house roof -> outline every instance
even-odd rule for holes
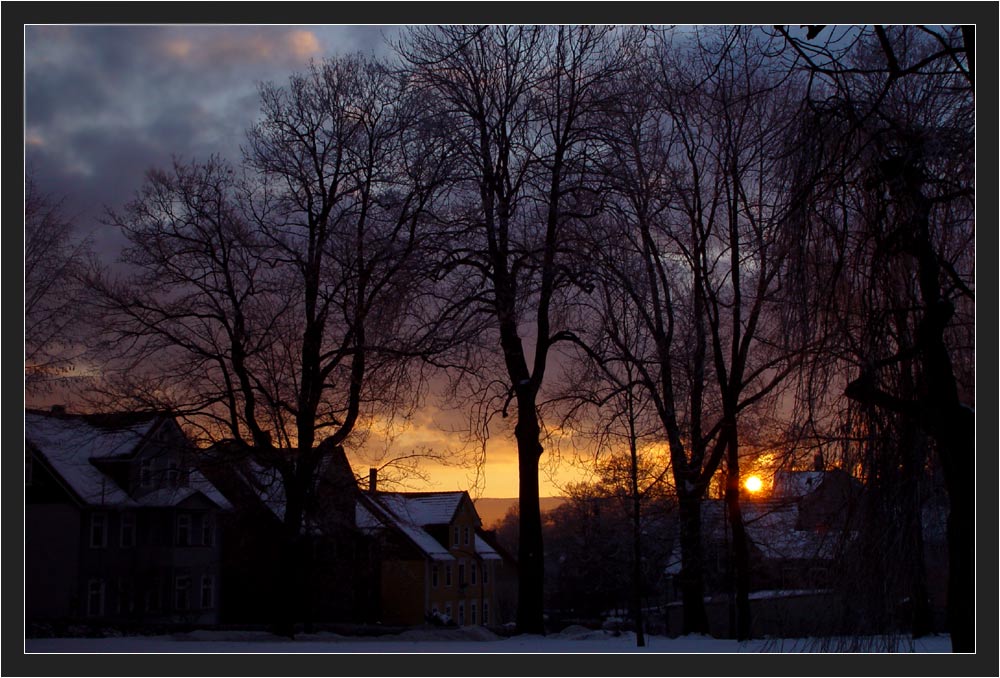
[[[776,498],[787,499],[798,499],[817,489],[826,475],[826,471],[776,471],[771,495]]]
[[[358,527],[371,530],[387,527],[395,528],[412,542],[427,557],[434,560],[455,560],[449,550],[427,531],[427,527],[451,524],[463,500],[468,500],[468,494],[462,490],[453,492],[363,493],[357,507],[356,516]],[[474,543],[476,552],[485,560],[501,560],[502,556],[476,531]]]
[[[197,471],[189,472],[187,486],[161,489],[134,499],[94,462],[117,461],[130,458],[137,454],[151,432],[164,423],[164,415],[141,415],[128,413],[119,415],[57,415],[34,411],[25,411],[25,439],[82,502],[89,505],[135,507],[174,506],[199,492],[221,508],[230,508],[229,503],[222,494]]]
[[[446,492],[441,493],[371,493],[363,495],[373,506],[366,508],[370,516],[362,516],[370,524],[370,517],[383,525],[391,526],[399,531],[421,550],[425,556],[433,560],[454,560],[448,549],[423,528],[430,526],[450,523],[465,492]]]
[[[780,501],[757,501],[741,503],[741,509],[745,530],[752,549],[756,549],[765,559],[782,560],[828,560],[834,558],[840,545],[854,538],[855,532],[846,530],[835,530],[821,531],[809,529],[796,529],[799,515],[798,504]],[[723,500],[707,500],[702,503],[702,533],[706,539],[721,540],[729,528]],[[679,540],[675,540],[673,548],[667,560],[665,574],[678,575],[681,569],[681,553]]]

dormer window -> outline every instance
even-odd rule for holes
[[[470,541],[469,540],[469,528],[464,526],[463,531],[463,541],[464,545],[469,545]]]

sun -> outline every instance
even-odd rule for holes
[[[756,493],[762,490],[762,481],[757,475],[753,475],[746,478],[744,485],[747,490],[752,493]]]

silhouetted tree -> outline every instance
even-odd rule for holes
[[[437,136],[424,133],[417,121],[418,103],[398,77],[376,62],[350,57],[326,61],[290,78],[287,86],[262,85],[262,120],[249,131],[242,174],[217,159],[150,173],[136,200],[109,218],[130,240],[123,259],[137,273],[118,281],[102,278],[95,283],[106,319],[109,351],[125,369],[108,383],[108,395],[179,412],[211,440],[228,439],[227,452],[241,452],[279,481],[284,539],[276,584],[283,588],[280,632],[290,634],[302,608],[317,482],[333,449],[347,442],[355,429],[419,393],[410,366],[414,358],[435,351],[434,303],[413,303],[424,292],[428,214],[442,184],[446,158]]]
[[[28,392],[46,391],[63,375],[72,368],[83,352],[85,319],[83,312],[84,290],[83,281],[91,259],[90,243],[85,239],[80,239],[74,232],[74,225],[63,213],[61,202],[44,192],[30,173],[25,179],[24,210],[24,259],[25,387]]]
[[[550,355],[568,321],[573,296],[581,289],[581,253],[572,244],[600,196],[594,186],[592,147],[595,134],[595,114],[604,104],[604,86],[620,66],[622,55],[608,27],[465,26],[410,29],[397,46],[415,85],[434,101],[441,125],[457,145],[451,160],[460,179],[452,195],[452,237],[443,274],[455,270],[466,282],[468,292],[461,299],[471,316],[493,320],[472,363],[480,381],[485,420],[516,403],[514,434],[518,446],[520,519],[518,628],[523,632],[543,633],[543,550],[538,495],[538,475],[543,433],[539,415],[540,393],[550,370]]]

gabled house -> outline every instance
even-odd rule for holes
[[[391,493],[377,491],[360,494],[357,504],[357,525],[378,540],[380,551],[379,619],[383,624],[416,625],[427,621],[459,625],[497,625],[511,621],[516,575],[515,565],[481,527],[482,523],[467,491]]]
[[[282,523],[285,516],[285,493],[280,474],[263,466],[232,443],[219,443],[205,453],[201,469],[232,501],[234,509],[222,523],[225,539],[222,556],[222,570],[227,583],[223,605],[223,621],[227,623],[270,623],[276,618],[284,588],[275,583],[282,549],[288,548]],[[314,503],[308,509],[304,520],[299,547],[303,549],[299,583],[304,589],[302,619],[311,622],[359,622],[371,620],[371,592],[376,585],[372,573],[370,541],[355,525],[355,502],[359,492],[353,471],[342,447],[332,446],[323,452],[321,467],[317,474]]]
[[[173,417],[158,413],[127,413],[71,416],[59,407],[49,411],[27,410],[25,416],[25,621],[74,620],[156,623],[212,623],[218,621],[221,582],[219,526],[220,516],[231,507],[227,500],[204,476],[190,467],[192,447]]]
[[[830,586],[830,575],[836,559],[856,536],[851,526],[861,495],[861,484],[841,469],[803,471],[776,471],[770,493],[766,498],[744,498],[741,502],[741,512],[750,547],[751,581],[755,589],[774,591],[789,590],[820,590]],[[705,500],[702,505],[702,527],[706,585],[709,592],[727,590],[731,535],[724,500]],[[680,572],[680,545],[676,541],[665,573],[675,578]],[[674,587],[672,599],[679,593]]]

